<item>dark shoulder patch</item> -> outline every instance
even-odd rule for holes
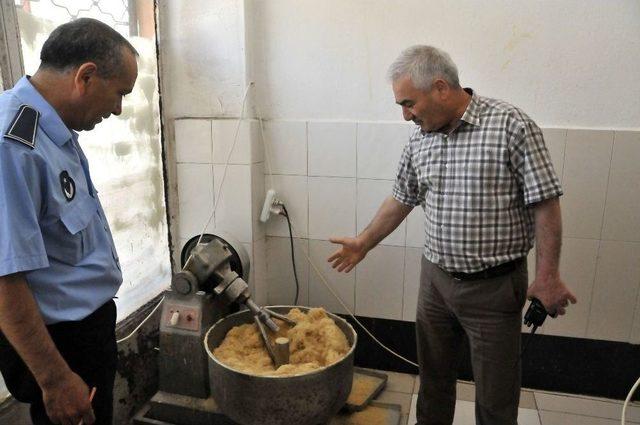
[[[39,117],[40,113],[29,105],[21,105],[17,113],[4,136],[22,143],[28,146],[32,149],[35,148],[36,138]]]

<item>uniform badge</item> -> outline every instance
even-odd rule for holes
[[[68,172],[66,171],[61,172],[59,178],[60,176],[60,181],[62,190],[65,197],[68,202],[72,201],[74,199],[76,191],[75,181],[70,177]]]
[[[28,105],[21,105],[8,130],[4,136],[17,141],[26,145],[32,149],[35,147],[37,130],[39,117],[39,112]]]

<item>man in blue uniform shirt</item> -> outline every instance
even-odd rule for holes
[[[83,18],[63,25],[54,30],[41,49],[41,66],[32,77],[25,76],[14,87],[0,94],[0,236],[0,370],[11,393],[19,400],[31,404],[31,417],[35,424],[78,424],[82,418],[86,424],[110,424],[112,420],[113,394],[117,351],[115,339],[115,306],[113,299],[122,281],[121,271],[112,237],[101,205],[91,179],[87,161],[79,144],[77,131],[90,130],[104,119],[121,113],[122,98],[132,91],[137,76],[136,51],[119,33],[99,21]],[[96,389],[94,399],[90,400],[91,387]]]

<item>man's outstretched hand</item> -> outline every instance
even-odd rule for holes
[[[332,263],[332,267],[339,272],[350,272],[366,255],[368,251],[362,242],[357,238],[344,237],[340,238],[331,237],[330,242],[341,245],[341,248],[335,251],[327,260],[327,261]]]

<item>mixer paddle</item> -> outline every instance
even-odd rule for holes
[[[268,337],[267,331],[264,324],[261,319],[266,316],[270,320],[272,316],[283,321],[292,326],[296,326],[296,322],[285,315],[280,314],[266,308],[261,308],[262,316],[254,315],[254,320],[258,328],[265,347],[276,369],[285,364],[289,364],[289,339],[285,337],[276,338],[275,345],[271,343]]]
[[[268,338],[264,324],[261,321],[257,316],[254,316],[254,321],[259,330],[264,345],[268,352],[269,356],[276,367],[278,367],[276,355],[270,342]]]
[[[263,306],[263,310],[267,312],[271,317],[274,317],[283,321],[292,326],[296,326],[296,322],[292,319],[285,315],[277,313]]]

